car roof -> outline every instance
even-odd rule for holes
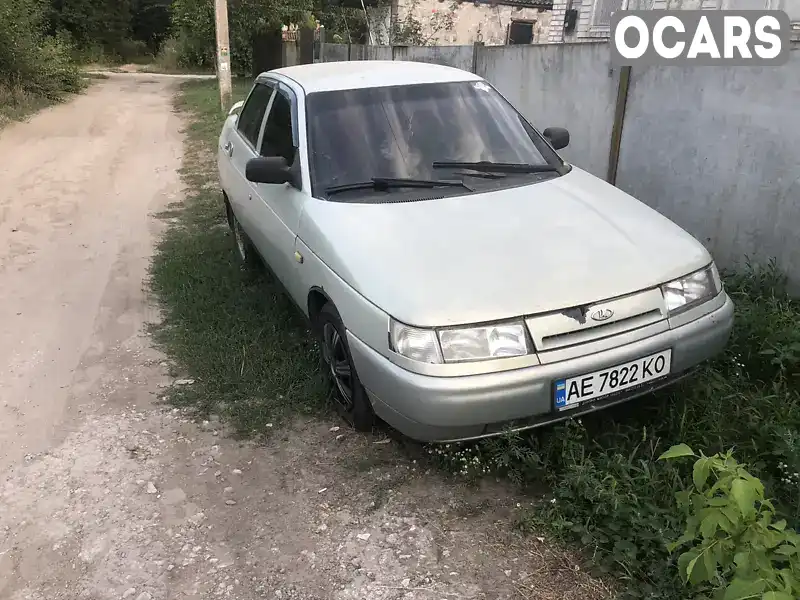
[[[440,83],[464,81],[482,81],[480,77],[470,72],[443,65],[409,61],[394,61],[369,60],[365,61],[341,61],[309,64],[285,67],[262,73],[259,79],[273,74],[278,74],[291,79],[300,84],[307,94],[315,92],[429,83]]]

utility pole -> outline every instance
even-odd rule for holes
[[[217,51],[217,75],[220,94],[221,104],[224,111],[228,110],[231,104],[232,91],[230,53],[229,44],[229,34],[227,0],[215,0],[215,16]]]

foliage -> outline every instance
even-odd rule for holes
[[[765,498],[763,484],[734,459],[732,451],[711,456],[698,455],[688,446],[680,443],[661,455],[660,460],[694,457],[691,488],[677,492],[678,506],[685,515],[686,523],[683,535],[669,546],[670,552],[682,546],[689,546],[677,560],[681,579],[692,587],[697,600],[742,600],[752,598],[763,600],[790,600],[800,597],[800,535],[788,527],[785,520],[776,520],[772,502]]]
[[[459,4],[458,0],[452,0],[447,9],[441,11],[436,10],[428,16],[420,8],[420,0],[413,0],[404,9],[405,17],[401,19],[393,21],[391,35],[391,45],[408,45],[421,46],[434,45],[441,34],[453,29]]]
[[[368,39],[368,31],[367,24],[363,10],[359,9],[344,8],[337,6],[332,6],[324,0],[315,0],[314,13],[325,28],[327,43],[345,43],[349,42],[355,44],[366,43]]]
[[[151,67],[153,71],[164,73],[177,73],[189,71],[207,72],[213,72],[212,67],[197,67],[193,61],[183,61],[186,54],[186,49],[182,46],[183,38],[170,37],[162,43],[159,51]]]
[[[252,47],[254,36],[264,33],[278,33],[283,23],[306,21],[312,6],[311,0],[228,0],[230,51],[233,73],[250,76],[252,60]],[[172,16],[174,28],[179,41],[180,60],[183,65],[210,68],[214,68],[215,44],[214,11],[213,0],[174,0],[172,7]]]
[[[67,39],[62,36],[50,37],[44,35],[45,8],[39,0],[0,0],[0,86],[4,102],[15,105],[30,96],[55,101],[61,99],[64,94],[80,90],[82,84],[79,74],[71,60],[71,48]]]
[[[179,63],[183,66],[194,66],[210,68],[214,68],[215,30],[214,8],[213,0],[174,0],[171,9],[173,29],[176,39],[176,46]]]
[[[169,0],[49,0],[47,15],[49,33],[65,32],[73,40],[78,60],[93,62],[121,62],[139,61],[153,57],[169,34],[170,26]]]
[[[787,294],[784,277],[772,262],[762,267],[747,265],[739,274],[725,274],[726,289],[736,304],[736,323],[727,351],[678,387],[555,426],[469,444],[453,444],[448,448],[432,447],[429,452],[443,467],[466,476],[496,473],[533,487],[543,481],[549,484],[549,499],[519,522],[524,529],[547,529],[566,539],[578,541],[585,548],[595,570],[613,574],[627,585],[620,598],[659,600],[682,600],[685,596],[676,561],[663,544],[664,539],[680,537],[684,519],[671,500],[682,487],[680,466],[657,461],[663,450],[680,441],[714,455],[735,447],[737,454],[772,493],[776,517],[796,529],[800,521],[800,395],[797,345],[800,341],[800,304]]]
[[[153,56],[158,55],[164,42],[168,39],[171,27],[170,10],[171,3],[167,0],[133,0],[131,15],[130,31],[133,39],[143,42]]]
[[[96,46],[109,50],[115,50],[120,41],[129,37],[131,17],[131,0],[52,0],[49,13],[50,27],[52,32],[63,31],[68,32],[79,49],[88,49]]]

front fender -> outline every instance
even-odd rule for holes
[[[388,336],[389,316],[378,307],[370,302],[342,279],[330,268],[298,237],[296,243],[296,250],[302,257],[302,263],[298,265],[298,276],[307,295],[312,289],[319,288],[334,304],[346,328],[368,345],[380,353],[388,356]]]

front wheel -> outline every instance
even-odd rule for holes
[[[249,268],[258,268],[259,262],[256,251],[232,210],[229,204],[226,203],[226,208],[229,226],[232,232],[236,246],[237,254],[243,265]]]
[[[328,302],[322,309],[318,318],[318,331],[321,337],[322,367],[331,381],[334,404],[339,415],[358,431],[371,431],[375,421],[375,416],[370,402],[357,374],[348,345],[344,326],[334,306]]]

